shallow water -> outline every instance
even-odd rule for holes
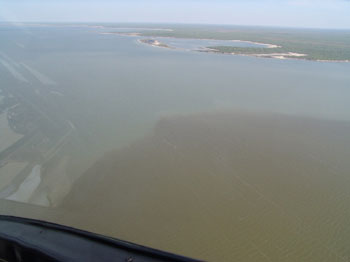
[[[211,261],[344,261],[350,254],[350,239],[346,231],[350,224],[350,212],[348,203],[350,182],[350,166],[348,160],[350,153],[350,123],[266,114],[217,113],[163,118],[158,122],[152,135],[126,148],[106,155],[78,180],[62,205],[63,209],[86,215],[85,219],[76,223],[81,227],[127,239],[155,247]],[[80,192],[88,192],[95,197],[88,198]],[[89,216],[90,212],[96,215]]]
[[[9,104],[16,100],[9,111],[15,116],[12,127],[26,138],[8,152],[0,152],[0,183],[9,183],[0,192],[3,199],[15,192],[37,164],[41,166],[41,183],[29,199],[20,202],[0,200],[0,213],[39,218],[70,225],[186,255],[214,261],[336,261],[345,261],[349,256],[349,182],[350,134],[349,130],[350,112],[350,63],[325,63],[295,60],[283,60],[167,50],[138,43],[135,37],[100,34],[101,29],[84,27],[24,27],[2,26],[0,32],[0,60],[0,89],[7,94]],[[15,170],[12,181],[7,174],[8,170]],[[43,198],[51,207],[43,207]],[[9,168],[20,164],[21,168]]]

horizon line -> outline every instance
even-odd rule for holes
[[[350,30],[350,28],[336,27],[311,27],[309,26],[303,27],[280,25],[282,26],[272,25],[259,25],[237,24],[203,23],[198,22],[198,23],[174,22],[159,22],[131,21],[125,22],[127,21],[67,21],[10,21],[1,21],[0,19],[0,23],[17,24],[43,23],[52,24],[56,23],[57,24],[63,24],[67,23],[78,24],[89,24],[93,23],[104,24],[144,24],[149,25],[153,24],[158,25],[177,25],[200,26],[230,26],[253,27],[269,28],[292,29],[304,29],[325,30]]]

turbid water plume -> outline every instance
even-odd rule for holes
[[[350,180],[350,141],[349,137],[350,123],[279,115],[257,114],[214,113],[162,118],[157,124],[152,135],[126,148],[107,154],[76,182],[62,207],[71,211],[87,215],[77,223],[80,227],[89,228],[101,233],[127,239],[151,246],[213,261],[343,261],[350,253],[350,239],[346,232],[350,225],[350,210],[348,205]]]

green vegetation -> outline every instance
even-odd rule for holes
[[[291,58],[308,59],[308,56],[300,56],[286,55],[291,51],[284,48],[279,47],[275,48],[259,48],[243,47],[221,46],[210,46],[212,47],[208,47],[212,52],[216,52],[220,53],[229,54],[250,55],[262,56],[267,57],[274,57],[279,56],[276,54],[284,54],[282,55],[278,55],[287,58]],[[271,56],[268,55],[270,54]]]
[[[278,48],[280,47],[274,48],[262,48],[242,47],[222,46],[210,46],[209,49],[213,49],[219,51],[217,52],[226,53],[245,54],[264,54],[281,53],[290,52],[284,48]]]
[[[172,28],[174,31],[143,31],[140,35],[147,36],[161,36],[183,38],[196,38],[226,40],[240,40],[257,42],[281,46],[281,48],[277,48],[269,49],[265,48],[257,51],[272,52],[289,52],[305,54],[308,55],[302,59],[319,60],[350,60],[350,30],[332,30],[310,29],[293,29],[252,27],[232,26],[167,26],[167,28]],[[217,49],[221,52],[230,53],[239,51],[243,54],[248,54],[253,51],[251,48],[244,48],[238,49],[234,47],[220,47]]]

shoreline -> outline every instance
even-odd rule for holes
[[[255,54],[233,53],[226,52],[222,52],[216,49],[207,48],[197,49],[183,49],[170,46],[159,41],[156,38],[185,39],[208,40],[219,40],[221,39],[196,38],[186,38],[162,36],[148,36],[154,39],[148,39],[139,32],[132,33],[114,32],[103,32],[102,34],[115,34],[123,36],[136,37],[145,37],[145,39],[138,39],[137,42],[155,47],[157,47],[175,50],[189,51],[220,54],[229,55],[234,55],[254,57],[261,58],[267,58],[283,60],[299,60],[319,62],[326,63],[326,62],[337,63],[349,63],[350,60],[333,60],[311,59],[307,59],[307,54],[296,53],[292,52],[284,53],[277,53]],[[281,48],[281,46],[245,40],[221,40],[223,41],[237,42],[254,44],[266,46],[266,48]]]
[[[178,49],[173,47],[172,47],[168,45],[158,41],[159,40],[153,39],[138,39],[137,41],[140,43],[149,45],[155,47],[165,48],[170,49]]]
[[[294,52],[285,53],[257,54],[253,54],[235,53],[221,52],[215,49],[211,49],[207,48],[209,49],[198,50],[194,50],[194,51],[206,53],[220,54],[225,55],[244,56],[260,58],[267,58],[283,60],[300,60],[313,62],[332,63],[350,63],[350,60],[330,60],[312,59],[308,59],[306,58],[307,54],[292,53]]]
[[[230,42],[245,43],[263,46],[266,46],[266,48],[280,48],[283,46],[280,46],[272,44],[267,43],[257,42],[246,40],[237,40],[239,39],[231,40],[218,39],[210,38],[186,38],[182,37],[164,36],[145,36],[141,34],[143,33],[138,33],[139,36],[144,37],[163,38],[175,39],[194,40],[198,40],[217,41],[225,41]]]
[[[104,32],[99,34],[114,34],[126,36],[136,36],[154,38],[162,38],[177,39],[192,40],[190,39],[197,40],[217,41],[237,42],[240,43],[245,43],[263,46],[266,46],[266,48],[281,48],[282,46],[277,45],[273,44],[258,42],[251,41],[247,40],[237,40],[239,39],[231,40],[218,39],[210,38],[186,38],[182,37],[164,36],[152,36],[142,35],[142,33],[140,32]]]
[[[291,54],[299,54],[294,56],[287,53],[283,53],[279,54],[278,53],[270,54],[249,54],[229,53],[222,52],[215,50],[194,50],[198,52],[217,54],[226,55],[242,56],[246,56],[260,58],[267,58],[283,60],[299,60],[312,62],[329,63],[350,63],[350,60],[330,60],[312,59],[308,59],[304,57],[308,56],[304,54],[301,56],[303,54],[294,53],[291,52]]]
[[[306,61],[305,56],[306,58],[307,54],[296,53],[292,52],[282,53],[269,53],[253,54],[255,53],[249,54],[245,53],[223,52],[219,50],[210,48],[206,48],[201,50],[197,50],[195,51],[201,52],[214,53],[232,55],[236,55],[249,56],[263,58],[272,58],[284,60],[285,59],[300,59],[304,58]]]

